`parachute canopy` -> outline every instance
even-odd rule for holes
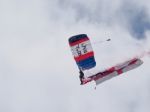
[[[84,70],[90,69],[96,66],[95,58],[94,57],[94,53],[89,39],[86,34],[78,34],[80,35],[76,35],[69,38],[69,44],[71,48],[72,53],[77,64],[79,69]]]

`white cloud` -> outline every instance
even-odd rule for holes
[[[118,0],[113,1],[107,0],[104,1],[92,0],[75,1],[71,0],[52,1],[42,0],[35,0],[18,1],[0,0],[0,16],[1,14],[0,23],[0,70],[0,111],[9,112],[13,112],[34,111],[38,112],[61,111],[66,112],[75,111],[96,111],[115,112],[126,111],[149,112],[149,80],[150,80],[149,73],[149,58],[147,57],[143,58],[145,63],[140,67],[119,77],[117,77],[98,86],[96,92],[94,89],[94,83],[91,83],[85,86],[79,86],[78,70],[72,56],[68,43],[68,38],[73,35],[81,33],[87,33],[92,42],[103,40],[107,38],[111,38],[113,42],[93,45],[97,62],[97,71],[123,61],[137,54],[144,49],[149,49],[149,31],[145,31],[146,38],[142,40],[138,40],[134,39],[124,24],[128,24],[128,21],[121,21],[121,5],[124,1]],[[147,13],[147,17],[149,17],[149,6],[146,0],[142,2],[138,0],[136,4],[138,8],[144,9],[141,7],[144,6]]]

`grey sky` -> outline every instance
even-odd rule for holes
[[[149,19],[150,13],[149,4],[148,0],[128,2],[124,2],[124,0],[114,0],[113,2],[110,0],[75,0],[27,0],[23,1],[17,0],[0,0],[0,81],[0,112],[42,112],[40,111],[48,112],[56,112],[60,111],[65,112],[97,112],[101,111],[106,112],[150,112],[150,91],[149,80],[150,82],[149,69],[150,61],[149,57],[143,57],[144,64],[140,67],[132,71],[108,81],[98,86],[96,91],[94,90],[95,84],[93,82],[84,86],[79,86],[78,70],[72,56],[68,43],[68,38],[73,35],[82,33],[86,33],[90,38],[92,42],[95,42],[103,40],[109,37],[112,39],[112,43],[106,43],[99,45],[93,45],[94,50],[97,63],[97,67],[93,71],[89,71],[89,73],[101,70],[140,54],[144,50],[148,50],[150,47],[150,41],[149,37],[150,35],[149,28],[150,23]]]

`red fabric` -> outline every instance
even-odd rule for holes
[[[136,63],[138,59],[134,58],[136,59],[134,59],[128,64],[131,65]]]
[[[123,73],[122,69],[118,69],[120,70],[117,70],[118,75]]]
[[[79,62],[80,61],[88,58],[94,56],[94,54],[92,50],[91,52],[89,52],[85,54],[78,57],[74,57],[74,59],[77,61],[75,62]]]

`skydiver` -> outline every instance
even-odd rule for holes
[[[83,84],[84,74],[82,70],[80,68],[79,75],[80,73],[79,77],[81,82],[81,86]]]

